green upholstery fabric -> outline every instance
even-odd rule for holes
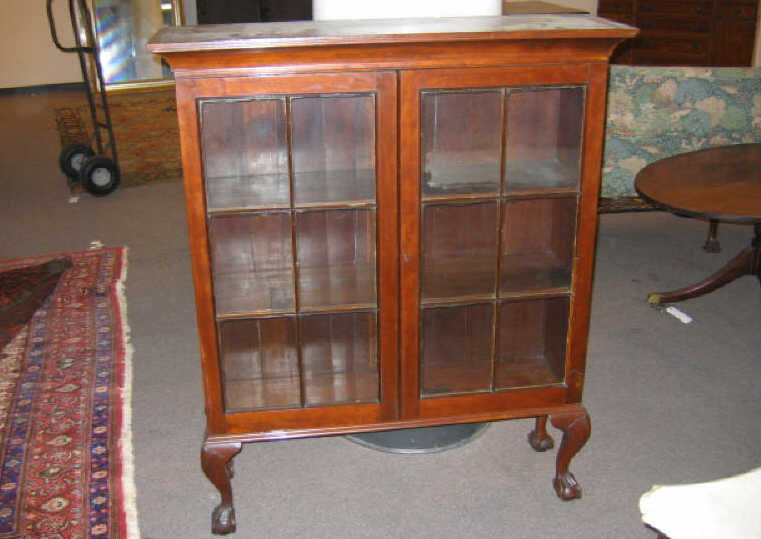
[[[675,154],[711,147],[740,143],[761,142],[761,68],[651,67],[631,66],[611,66],[610,75],[602,181],[602,196],[610,198],[636,195],[634,188],[634,178],[637,172],[647,164]]]

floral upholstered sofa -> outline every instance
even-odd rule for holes
[[[761,142],[761,68],[647,67],[611,66],[610,75],[602,181],[602,198],[635,197],[634,178],[637,172],[647,164],[672,155],[709,147],[740,143]]]

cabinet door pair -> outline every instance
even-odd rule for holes
[[[201,159],[196,174],[187,170],[189,196],[204,196],[206,213],[190,215],[192,249],[199,249],[196,278],[211,284],[198,290],[200,324],[208,320],[213,330],[201,334],[205,360],[215,373],[207,379],[207,393],[225,414],[294,410],[319,422],[330,409],[352,406],[365,422],[440,415],[442,408],[488,411],[501,407],[512,389],[549,391],[560,399],[568,368],[566,343],[573,303],[574,268],[587,91],[585,68],[526,67],[307,75],[199,80],[187,92],[196,102],[196,118]]]

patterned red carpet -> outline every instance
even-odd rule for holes
[[[136,538],[138,534],[134,495],[130,419],[130,351],[122,286],[126,273],[126,248],[104,248],[53,256],[0,261],[0,272],[36,266],[37,282],[44,282],[45,273],[39,278],[40,264],[56,259],[70,259],[72,267],[65,267],[53,291],[20,330],[0,352],[0,538],[54,537],[61,539],[85,538]]]

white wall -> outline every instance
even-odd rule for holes
[[[189,25],[197,25],[197,5],[196,0],[183,0],[183,4],[184,24]]]
[[[44,0],[2,0],[3,13],[0,19],[0,88],[8,88],[58,83],[79,82],[82,78],[76,54],[65,54],[56,49],[51,39],[46,14],[46,4]],[[64,0],[55,0],[53,4],[60,42],[65,46],[73,46],[73,39],[68,11],[68,2]]]

